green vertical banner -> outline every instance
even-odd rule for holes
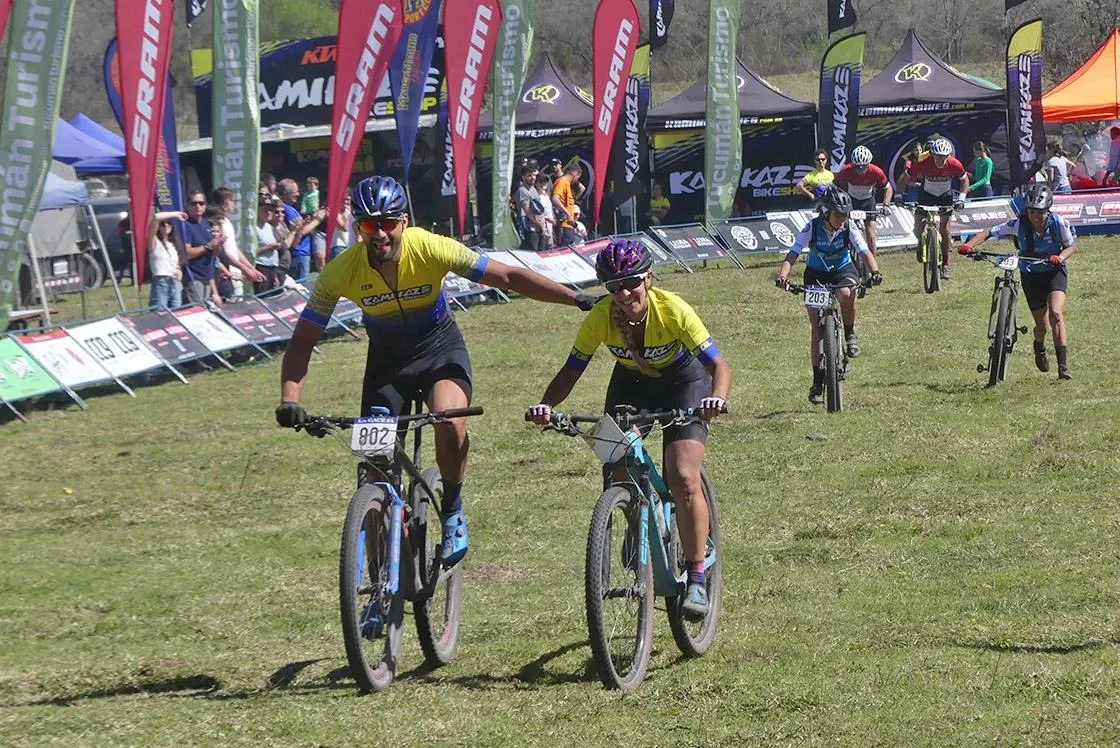
[[[509,210],[509,202],[513,176],[514,141],[516,125],[515,112],[528,65],[532,41],[535,0],[502,0],[503,19],[495,51],[491,79],[493,118],[492,133],[493,147],[492,206],[493,248],[516,248],[521,244]]]
[[[258,95],[259,53],[258,0],[214,0],[211,7],[213,20],[212,157],[213,187],[229,187],[236,196],[235,215],[228,216],[233,224],[239,250],[252,261],[256,246],[257,194],[260,166],[260,119]]]
[[[18,275],[33,220],[40,204],[43,188],[51,163],[57,118],[66,67],[73,6],[72,0],[15,0],[10,11],[6,53],[7,66],[0,131],[0,332],[7,329],[18,285]]]
[[[705,150],[705,221],[707,225],[729,218],[741,176],[742,153],[736,60],[737,35],[740,23],[739,0],[709,0],[709,21]]]

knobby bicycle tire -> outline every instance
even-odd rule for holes
[[[644,521],[640,504],[627,487],[610,487],[601,495],[594,510],[588,536],[585,572],[585,601],[589,639],[598,676],[606,688],[630,691],[638,687],[646,675],[652,646],[652,629],[654,606],[652,571],[649,561],[642,563],[639,545],[639,523]],[[618,548],[612,547],[612,540],[618,541]],[[616,617],[631,620],[616,621]]]
[[[997,309],[997,316],[994,334],[989,349],[989,387],[1005,379],[1009,369],[1010,335],[1009,327],[1010,321],[1011,287],[1004,285],[1001,289]]]
[[[362,692],[386,690],[393,681],[399,662],[404,610],[404,595],[399,591],[390,597],[383,591],[388,575],[389,502],[384,490],[378,486],[366,485],[359,488],[351,500],[343,530],[340,556],[339,577],[341,623],[350,670]],[[370,621],[369,607],[375,600],[380,607],[382,623],[380,627]]]
[[[457,646],[462,607],[464,578],[462,565],[458,564],[454,568],[443,573],[443,578],[436,584],[432,596],[414,600],[414,615],[419,640],[427,664],[433,667],[449,663],[453,659]],[[421,578],[417,580],[418,591],[428,587],[441,573],[437,556],[441,539],[441,529],[438,517],[438,506],[432,506],[421,485],[416,483],[412,489],[413,520],[410,524],[410,541],[413,545],[414,553],[418,555]],[[433,467],[423,470],[422,475],[438,501],[443,495],[442,481],[438,469]]]
[[[840,336],[840,331],[835,315],[831,313],[826,313],[823,320],[823,355],[825,366],[825,388],[827,412],[839,412],[842,408],[841,376],[842,356]]]
[[[714,639],[720,610],[722,586],[722,550],[720,539],[717,499],[706,469],[701,467],[702,488],[709,513],[709,540],[714,551],[714,561],[706,571],[706,584],[709,608],[706,616],[701,621],[691,622],[686,619],[681,608],[684,594],[678,594],[668,606],[670,628],[678,648],[687,656],[701,656],[708,650]],[[686,569],[686,561],[680,551],[674,513],[674,525],[673,529],[674,545],[672,558],[676,558],[679,572]]]
[[[932,222],[927,220],[925,245],[926,249],[923,271],[923,283],[925,292],[931,294],[940,290],[940,261],[941,253],[940,240],[941,240],[939,227],[932,224]]]

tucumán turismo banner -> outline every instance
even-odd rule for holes
[[[640,20],[634,0],[600,0],[594,15],[592,57],[594,113],[593,145],[594,181],[592,198],[594,223],[598,224],[603,191],[611,149],[626,95],[626,88],[640,32]],[[737,100],[733,85],[731,94]]]
[[[493,248],[513,248],[519,246],[520,242],[508,208],[508,203],[513,181],[514,135],[516,126],[515,113],[527,69],[532,42],[535,0],[502,0],[503,20],[493,63],[492,109],[494,114],[492,127],[493,175],[491,186],[492,242]]]
[[[1027,183],[1043,158],[1045,141],[1042,103],[1042,21],[1037,19],[1019,26],[1009,40],[1006,57],[1007,73],[1007,116],[1008,156],[1012,189]]]
[[[859,33],[839,40],[831,45],[822,59],[820,78],[819,114],[817,139],[818,147],[827,151],[829,155],[829,169],[838,172],[845,164],[852,149],[856,146],[855,139],[858,125],[859,93],[866,35]]]
[[[334,97],[328,167],[327,206],[330,215],[336,215],[341,210],[344,196],[349,186],[349,177],[363,137],[370,107],[375,91],[385,75],[389,61],[401,34],[403,17],[401,0],[343,0],[339,13],[339,27],[336,63],[336,77],[339,84],[339,95]],[[327,222],[327,247],[337,223],[332,220]]]
[[[705,157],[704,182],[706,186],[704,222],[709,226],[731,216],[741,171],[741,135],[737,83],[736,50],[738,29],[740,25],[740,6],[738,0],[709,0],[709,18]]]
[[[73,10],[72,0],[14,0],[9,17],[12,33],[7,34],[7,71],[2,107],[3,125],[0,129],[0,233],[0,333],[8,328],[18,283],[18,275],[33,220],[40,204],[43,188],[52,158],[55,129],[66,67]]]
[[[235,213],[229,217],[233,224],[238,246],[250,259],[255,256],[256,240],[258,175],[260,171],[260,134],[258,101],[256,96],[259,58],[258,43],[258,0],[213,0],[212,12],[215,55],[214,59],[212,173],[214,187],[228,187],[235,195]]]
[[[441,0],[403,0],[403,23],[402,36],[389,66],[389,78],[393,101],[393,109],[402,159],[402,173],[407,184],[412,155],[415,145],[427,79],[438,36]]]
[[[174,9],[173,3],[160,0],[116,0],[116,26],[119,49],[121,87],[125,143],[126,167],[128,171],[130,211],[137,279],[143,279],[146,259],[146,239],[152,215],[158,147],[167,91],[168,66],[170,61]]]
[[[445,11],[445,40],[446,46],[448,99],[448,121],[452,146],[452,155],[459,233],[466,233],[465,228],[469,172],[473,162],[472,158],[478,122],[495,47],[502,29],[502,11],[500,0],[447,0]]]

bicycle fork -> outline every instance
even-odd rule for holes
[[[389,498],[389,511],[390,523],[388,537],[388,574],[383,587],[378,568],[370,568],[370,601],[361,615],[361,628],[363,636],[367,638],[379,638],[384,632],[385,610],[381,600],[386,598],[391,599],[397,595],[400,589],[400,561],[404,508],[403,498],[392,484],[385,482],[380,482],[372,484],[379,486]],[[359,550],[355,584],[360,586],[363,570],[366,566],[367,531],[363,530]]]

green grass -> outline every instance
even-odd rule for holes
[[[359,698],[346,673],[337,613],[337,542],[354,475],[352,461],[335,441],[310,439],[274,427],[278,361],[196,375],[189,382],[89,397],[89,409],[36,410],[29,422],[0,425],[5,482],[0,503],[0,743],[9,744],[554,745],[1113,745],[1120,741],[1120,526],[1120,386],[1116,377],[1116,240],[1086,238],[1072,262],[1069,320],[1074,381],[1036,372],[1021,340],[1007,382],[988,390],[974,367],[983,360],[992,267],[957,261],[947,291],[927,297],[911,254],[885,256],[886,283],[859,307],[864,352],[846,382],[847,410],[832,416],[808,404],[807,323],[796,299],[772,288],[773,260],[748,268],[662,274],[660,282],[695,304],[736,372],[730,414],[714,424],[708,458],[721,505],[725,558],[725,603],[716,645],[699,660],[680,659],[659,611],[650,676],[633,696],[604,691],[592,674],[582,606],[583,552],[599,469],[583,444],[529,428],[521,418],[567,353],[580,313],[521,300],[458,315],[474,360],[476,400],[488,413],[472,422],[472,454],[466,493],[472,537],[460,651],[449,667],[425,673],[414,634],[406,633],[402,678],[383,694]],[[355,407],[366,346],[342,339],[325,344],[312,365],[305,404],[313,411],[348,412]],[[610,367],[602,350],[567,405],[589,410],[600,404]]]

